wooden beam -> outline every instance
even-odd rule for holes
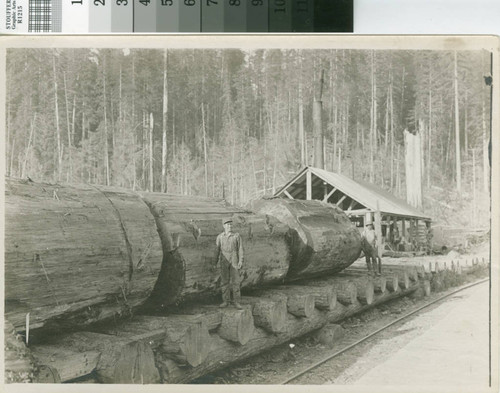
[[[341,203],[345,200],[346,196],[345,194],[336,204],[336,206],[340,206]]]
[[[312,175],[311,171],[307,171],[306,176],[306,200],[311,200],[312,198]]]
[[[333,189],[324,197],[323,202],[327,202],[330,197],[332,196],[335,191],[337,191],[337,190],[334,186]]]
[[[356,202],[354,199],[352,199],[350,204],[347,210],[350,211],[351,211],[354,206]]]
[[[288,198],[293,200],[294,199],[292,195],[286,190],[283,191],[283,192]]]

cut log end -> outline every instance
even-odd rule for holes
[[[374,278],[373,282],[374,286],[374,290],[379,293],[383,293],[386,291],[387,287],[387,281],[386,277],[382,276]]]
[[[298,294],[288,298],[287,308],[289,313],[296,316],[309,318],[314,311],[315,305],[315,300],[313,294]],[[336,296],[335,299],[336,302]]]
[[[391,292],[395,292],[399,290],[399,283],[398,278],[396,275],[392,275],[390,276],[386,276],[386,288]]]
[[[275,296],[277,297],[269,298],[245,297],[241,301],[252,306],[252,312],[255,323],[255,325],[263,328],[272,333],[279,333],[285,328],[287,312],[287,306],[286,297],[282,296]]]
[[[218,330],[218,334],[224,339],[244,345],[253,337],[254,331],[254,319],[250,307],[244,307],[243,310],[231,309],[223,309],[222,314],[222,319],[221,324]]]

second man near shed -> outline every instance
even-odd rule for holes
[[[242,268],[244,257],[243,245],[240,235],[232,230],[232,226],[233,222],[231,218],[227,218],[223,220],[224,232],[218,235],[216,241],[216,250],[215,263],[220,265],[222,297],[223,301],[220,307],[227,307],[231,299],[231,290],[233,295],[234,306],[239,309],[243,308],[240,303],[241,298],[240,291],[240,269]]]

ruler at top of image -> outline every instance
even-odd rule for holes
[[[0,18],[2,22],[0,34],[52,33],[83,34],[92,33],[163,33],[184,32],[188,33],[213,32],[352,32],[353,20],[353,0],[4,0],[5,4],[0,6]]]

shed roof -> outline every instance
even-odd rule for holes
[[[279,195],[288,187],[298,181],[303,182],[305,187],[304,175],[308,170],[314,175],[365,207],[370,210],[376,211],[378,201],[378,208],[382,213],[401,216],[430,220],[431,218],[412,206],[379,187],[367,182],[358,180],[354,180],[346,176],[336,173],[313,167],[304,167],[296,176],[277,191],[275,195]]]

